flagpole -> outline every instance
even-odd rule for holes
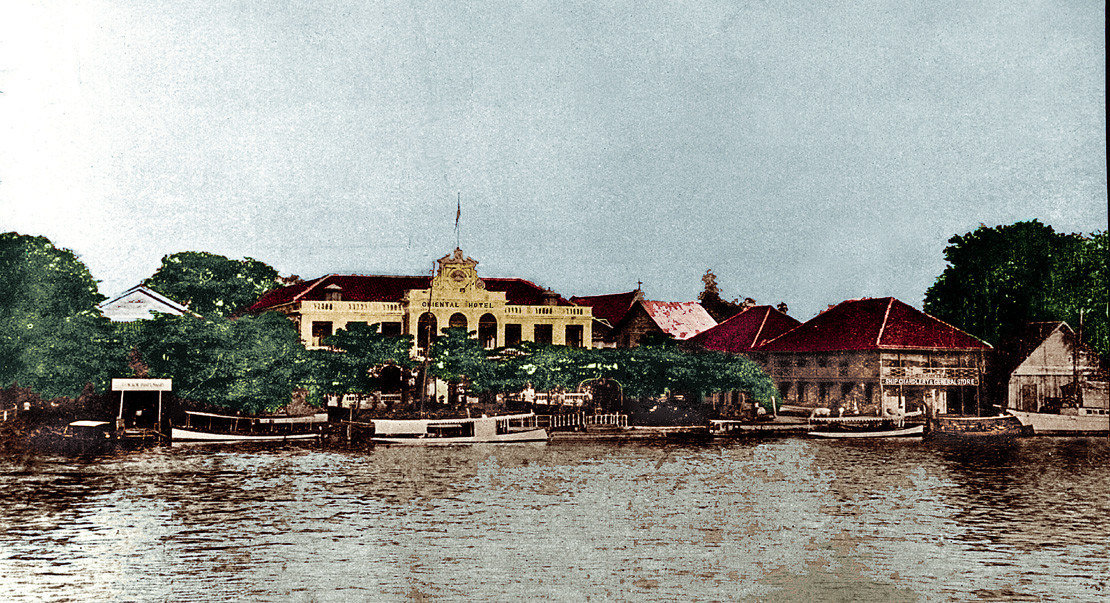
[[[456,249],[460,248],[460,240],[459,223],[461,215],[461,192],[458,192],[457,203],[457,210],[455,226],[456,234]]]

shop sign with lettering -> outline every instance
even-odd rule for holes
[[[172,379],[117,379],[112,379],[112,391],[172,391]]]

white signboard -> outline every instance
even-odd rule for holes
[[[896,386],[900,385],[905,386],[978,386],[978,379],[968,378],[959,379],[951,378],[888,378],[884,377],[881,381],[883,386]]]
[[[112,391],[172,391],[172,379],[112,379]]]

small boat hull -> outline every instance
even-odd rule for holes
[[[978,439],[992,440],[1012,438],[1026,434],[1026,430],[1018,419],[1012,415],[1001,415],[984,417],[970,416],[938,415],[929,419],[926,427],[925,436],[934,439],[973,440]]]
[[[527,431],[513,432],[485,437],[471,436],[447,437],[424,436],[410,437],[371,437],[372,441],[377,444],[400,445],[433,446],[463,445],[492,443],[499,444],[537,442],[546,442],[549,438],[545,428]]]
[[[267,435],[259,434],[236,434],[214,433],[173,427],[171,433],[171,439],[173,443],[228,443],[251,442],[277,442],[316,439],[320,437],[320,433],[278,434]]]
[[[1011,409],[1007,411],[1019,420],[1022,425],[1032,430],[1035,435],[1077,436],[1088,435],[1105,435],[1110,433],[1110,416],[1093,414],[1081,414],[1073,415],[1020,411]]]
[[[815,431],[808,432],[809,436],[821,438],[836,439],[842,438],[847,439],[884,438],[913,437],[922,437],[924,433],[924,425],[917,425],[898,429],[876,430]]]

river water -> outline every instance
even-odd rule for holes
[[[797,438],[690,445],[561,444],[414,449],[386,448],[355,452],[289,447],[254,448],[172,447],[87,459],[36,456],[0,457],[3,497],[0,518],[0,598],[18,601],[482,601],[959,600],[1104,600],[1110,597],[1110,447],[1105,438],[1028,438],[1007,446],[949,449],[918,440],[871,442],[819,441]]]

